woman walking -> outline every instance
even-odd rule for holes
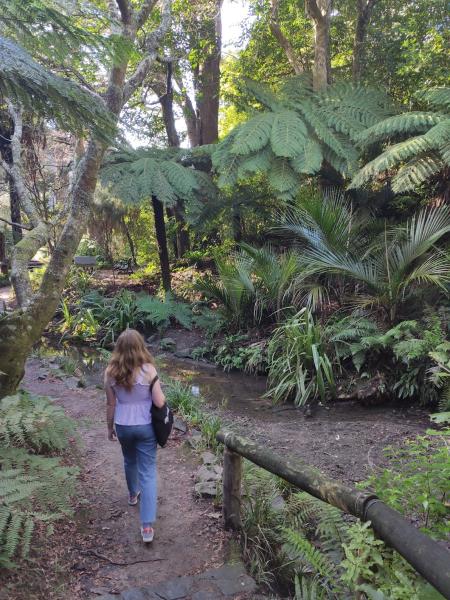
[[[105,374],[105,386],[107,401],[107,416],[108,438],[111,441],[119,440],[123,452],[125,475],[129,494],[128,503],[135,506],[140,499],[141,533],[144,543],[152,542],[154,535],[153,525],[156,518],[157,491],[156,470],[156,459],[157,443],[151,420],[151,410],[152,402],[159,408],[165,405],[165,398],[160,385],[152,356],[146,348],[142,337],[136,330],[127,329],[118,338]]]

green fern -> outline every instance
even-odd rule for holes
[[[212,163],[219,176],[219,186],[233,185],[240,178],[252,173],[265,172],[271,185],[280,198],[289,200],[295,195],[301,176],[318,173],[325,158],[339,173],[348,174],[355,170],[358,154],[354,143],[358,135],[393,112],[385,95],[378,91],[341,84],[329,86],[326,92],[314,93],[310,77],[297,77],[284,84],[276,96],[269,86],[247,82],[246,87],[263,106],[265,110],[253,116],[245,123],[238,126],[212,150]]]
[[[169,326],[171,318],[187,329],[191,329],[193,317],[191,308],[187,304],[174,300],[172,296],[167,295],[164,301],[160,300],[159,298],[142,293],[136,296],[136,304],[139,317],[144,323],[149,323],[158,328],[165,328]]]
[[[19,550],[22,557],[27,557],[31,545],[33,532],[37,523],[47,524],[73,513],[69,502],[75,493],[78,469],[60,466],[59,459],[30,455],[25,450],[13,448],[8,449],[0,448],[0,566],[12,566],[12,560]]]
[[[25,392],[21,392],[15,395],[3,398],[0,402],[0,446],[4,448],[15,447],[23,447],[38,452],[45,452],[60,451],[67,447],[69,438],[75,434],[75,422],[64,414],[63,409],[57,406],[47,398],[33,395]]]
[[[340,588],[336,565],[318,548],[313,545],[310,541],[299,532],[289,528],[284,528],[283,534],[286,541],[285,543],[291,556],[303,563],[311,569],[313,573],[319,575],[326,583],[327,587],[336,591]]]
[[[303,576],[296,575],[294,582],[295,588],[295,595],[294,600],[322,600],[326,597],[326,593],[321,583],[317,578],[313,579]]]
[[[358,134],[355,139],[364,147],[382,141],[386,143],[401,136],[409,138],[392,145],[387,145],[382,153],[363,167],[356,175],[351,183],[351,187],[361,187],[370,180],[390,170],[396,170],[391,183],[394,192],[400,193],[415,189],[435,177],[446,178],[445,171],[450,165],[450,117],[449,113],[450,99],[450,88],[441,88],[417,94],[421,100],[429,103],[436,111],[411,112],[394,116],[381,121]]]
[[[179,200],[196,200],[203,190],[205,185],[205,174],[182,164],[187,151],[173,148],[165,149],[140,148],[135,150],[119,150],[111,153],[106,159],[101,171],[102,182],[106,185],[122,200],[127,203],[140,203],[154,196],[165,205],[172,206]]]

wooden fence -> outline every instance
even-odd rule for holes
[[[292,460],[279,455],[249,440],[230,432],[219,431],[216,438],[224,444],[223,501],[225,528],[239,530],[241,526],[241,497],[242,457],[280,477],[301,490],[364,521],[369,521],[377,536],[394,549],[409,563],[434,587],[447,599],[450,599],[450,553],[443,545],[424,534],[403,518],[401,514],[391,508],[371,492],[358,490],[328,478],[319,471],[297,460]]]

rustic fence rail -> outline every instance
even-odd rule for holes
[[[300,489],[364,521],[369,521],[377,536],[394,549],[446,598],[450,600],[450,552],[442,545],[421,532],[402,517],[402,515],[388,506],[374,494],[367,491],[358,490],[328,478],[319,471],[297,460],[292,460],[277,454],[249,440],[230,432],[219,431],[216,438],[224,444],[223,501],[225,528],[237,530],[241,528],[241,495],[242,457],[278,476]]]

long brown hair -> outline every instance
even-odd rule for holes
[[[127,329],[119,335],[106,371],[107,376],[113,379],[117,384],[122,386],[129,390],[132,388],[137,369],[148,363],[154,364],[154,359],[146,347],[143,338],[138,331],[131,329]]]

